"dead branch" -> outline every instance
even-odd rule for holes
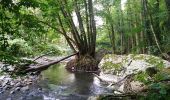
[[[116,99],[114,98],[127,97],[135,97],[136,98],[138,96],[143,96],[143,94],[135,93],[130,94],[128,93],[129,94],[124,93],[122,94],[112,94],[104,96],[102,97],[107,98],[108,98],[112,99],[110,98],[114,99],[112,98]]]
[[[53,61],[49,63],[42,65],[41,65],[37,67],[29,68],[24,71],[25,73],[30,72],[41,71],[46,69],[52,65],[56,64],[66,59],[78,54],[79,53],[75,53],[73,54],[68,56],[61,59],[57,61]]]

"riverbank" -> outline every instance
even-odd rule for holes
[[[65,60],[62,64],[58,64],[49,68],[41,73],[42,74],[36,73],[29,73],[25,76],[21,76],[13,77],[8,74],[7,73],[1,76],[0,77],[0,98],[3,98],[3,100],[35,100],[33,99],[41,100],[45,100],[46,97],[50,100],[61,99],[65,98],[66,100],[70,100],[70,98],[75,98],[71,100],[85,100],[89,98],[89,100],[93,98],[98,98],[109,97],[109,95],[113,95],[112,97],[118,94],[122,94],[127,93],[124,91],[125,81],[126,83],[125,77],[130,74],[135,74],[140,71],[144,71],[149,67],[153,67],[157,65],[162,66],[163,63],[167,69],[170,64],[170,62],[161,59],[157,57],[146,55],[130,55],[124,56],[110,54],[108,55],[104,56],[99,65],[101,72],[98,77],[90,73],[84,73],[80,72],[76,73],[72,73],[68,72],[65,68],[65,63],[74,58],[72,58]],[[37,65],[42,65],[46,63],[48,63],[52,61],[61,59],[63,57],[57,58],[59,57],[51,57],[45,56],[35,61],[39,64]],[[139,90],[144,88],[142,87],[141,89],[141,83],[136,84],[136,81],[134,81],[130,83],[134,91]],[[36,65],[32,65],[30,66],[36,67]],[[28,99],[25,98],[30,98]]]
[[[3,73],[1,69],[0,82],[0,94],[2,94],[6,91],[7,91],[11,94],[15,93],[17,91],[26,91],[28,90],[30,85],[35,83],[35,85],[40,78],[38,77],[40,77],[40,73],[34,72],[27,73],[23,75],[16,76],[16,75],[14,76],[9,73],[4,72]],[[36,64],[31,64],[30,67],[35,67],[41,65],[57,60],[61,59],[63,57],[55,57],[46,56],[42,57],[36,60]],[[66,63],[67,62],[71,59],[72,59],[74,58],[71,58],[67,59],[63,61],[62,62],[62,63]],[[12,66],[8,66],[9,70],[14,70],[14,68]],[[22,59],[32,60],[36,58],[36,57],[34,58],[29,58],[31,59],[24,58]],[[0,63],[2,64],[0,64],[1,68],[3,68],[4,64]]]

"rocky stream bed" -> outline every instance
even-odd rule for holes
[[[95,100],[98,96],[99,95],[106,95],[115,93],[116,94],[120,94],[125,92],[123,88],[124,88],[124,81],[120,82],[120,84],[118,85],[112,85],[110,84],[116,83],[123,79],[128,75],[142,71],[144,71],[149,67],[160,67],[169,68],[170,66],[170,62],[161,59],[161,58],[149,55],[139,54],[141,55],[133,55],[133,54],[121,56],[123,55],[120,55],[109,54],[104,56],[99,65],[101,72],[98,77],[91,73],[71,73],[69,72],[64,68],[65,64],[63,63],[54,66],[42,72],[41,74],[29,73],[27,75],[23,76],[12,77],[8,74],[7,73],[0,76],[0,100],[59,100],[57,99],[66,100]],[[144,88],[142,87],[143,83],[137,81],[133,81],[130,83],[133,89],[133,91],[139,91]],[[61,58],[50,57],[43,57],[36,61],[40,64],[42,64]],[[69,61],[71,58],[64,61],[65,62]],[[112,91],[115,90],[117,91]]]

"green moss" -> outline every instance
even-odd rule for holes
[[[114,54],[109,54],[105,55],[103,59],[105,60],[111,58],[113,59],[116,55]]]
[[[152,65],[154,65],[154,67],[162,68],[166,67],[165,66],[162,59],[156,57],[150,56],[149,55],[148,59],[145,60],[146,62]]]
[[[103,68],[106,69],[113,69],[118,70],[122,67],[122,63],[117,63],[115,64],[111,62],[106,62],[103,64]]]
[[[130,58],[133,59],[135,58],[136,54],[130,54]]]
[[[145,59],[145,56],[143,55],[137,55],[139,56],[134,56],[134,59],[137,60],[141,60]]]

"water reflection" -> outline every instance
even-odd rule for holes
[[[59,64],[54,66],[53,66],[47,70],[42,73],[43,80],[47,80],[45,81],[46,85],[45,84],[43,88],[50,88],[49,91],[55,93],[56,97],[63,96],[69,96],[69,97],[74,95],[88,96],[92,95],[108,93],[109,92],[106,88],[101,85],[99,80],[90,73],[71,73],[69,72],[64,68],[65,64]]]
[[[75,73],[74,76],[75,74],[75,78],[73,86],[74,87],[76,88],[75,92],[81,94],[89,95],[93,93],[92,89],[91,91],[91,87],[93,84],[93,79],[94,81],[93,76],[88,73]]]
[[[62,64],[57,64],[59,65],[51,66],[49,69],[42,72],[42,79],[40,79],[38,83],[31,85],[30,84],[30,89],[27,91],[16,91],[16,93],[12,94],[11,94],[7,92],[5,94],[1,94],[0,96],[0,100],[7,100],[9,97],[13,99],[11,100],[87,100],[88,97],[94,95],[92,96],[99,94],[111,93],[111,91],[105,88],[100,82],[97,78],[93,77],[93,75],[89,73],[71,73],[66,70],[65,70],[64,66],[66,65]]]
[[[66,65],[64,64],[58,64],[54,66],[53,66],[47,70],[46,70],[42,73],[43,79],[48,79],[49,83],[57,85],[64,85],[65,83],[65,85],[69,84],[73,82],[75,78],[73,73],[71,73],[66,70],[65,70],[64,66]]]

